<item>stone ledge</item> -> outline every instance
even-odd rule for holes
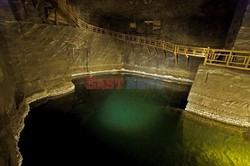
[[[250,82],[249,72],[245,72],[227,69],[224,69],[216,67],[200,66],[190,92],[188,99],[188,103],[185,111],[195,114],[229,124],[244,127],[250,127],[250,95],[249,91],[250,87],[249,81]]]
[[[19,151],[18,143],[20,136],[20,134],[23,129],[25,124],[24,121],[30,110],[29,104],[33,102],[41,99],[46,98],[54,97],[64,95],[73,92],[75,88],[75,85],[71,82],[67,82],[65,83],[60,83],[55,86],[51,87],[50,88],[43,91],[38,92],[31,95],[27,97],[19,104],[18,109],[16,112],[13,112],[11,118],[12,118],[11,122],[13,136],[14,136],[16,144],[16,152],[18,160],[18,165],[21,166],[22,162],[22,157]]]
[[[250,121],[249,123],[247,116],[246,119],[240,118],[236,116],[232,117],[227,116],[226,112],[223,116],[223,114],[218,114],[218,112],[214,111],[208,111],[209,108],[202,106],[198,105],[194,103],[189,102],[189,104],[186,108],[186,111],[190,113],[194,114],[210,119],[221,122],[232,125],[236,126],[245,127],[250,127]]]

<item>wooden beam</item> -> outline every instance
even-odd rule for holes
[[[190,57],[188,56],[186,56],[186,66],[190,65],[189,64]]]
[[[163,52],[166,60],[167,56],[166,50],[163,50]]]
[[[150,55],[151,53],[151,52],[148,45],[147,44],[147,49],[149,53]]]
[[[144,52],[143,49],[143,45],[141,43],[140,46],[142,53]]]
[[[56,8],[54,12],[55,12],[55,25],[58,25],[58,13]]]
[[[178,54],[174,54],[175,56],[175,66],[178,66]]]
[[[135,52],[134,49],[134,47],[133,43],[131,43],[133,54]]]
[[[156,47],[154,47],[154,49],[157,55],[159,55]]]

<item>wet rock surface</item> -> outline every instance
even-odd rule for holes
[[[196,114],[219,121],[234,125],[245,127],[250,127],[250,118],[249,120],[250,112],[250,95],[249,91],[250,87],[249,80],[250,82],[250,72],[243,72],[235,71],[214,67],[200,66],[197,73],[188,98],[188,103],[186,109],[186,111]]]

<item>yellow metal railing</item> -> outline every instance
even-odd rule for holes
[[[232,68],[244,70],[250,70],[250,51],[231,50],[219,49],[207,48],[187,46],[174,44],[163,40],[157,40],[141,36],[131,35],[120,33],[106,29],[102,28],[89,24],[82,20],[78,18],[72,6],[68,4],[66,0],[58,0],[58,8],[74,22],[76,26],[95,33],[106,35],[110,36],[118,40],[131,42],[133,43],[140,44],[153,47],[155,48],[159,48],[172,53],[175,55],[175,62],[177,65],[178,59],[178,55],[183,55],[187,57],[187,58],[192,57],[199,57],[204,58],[204,65],[208,65],[219,66],[228,68]]]
[[[249,51],[230,50],[212,49],[210,49],[206,57],[205,56],[204,64],[212,65],[238,69],[249,70],[250,70],[250,56]]]

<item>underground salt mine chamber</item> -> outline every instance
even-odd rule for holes
[[[91,0],[1,0],[0,5],[0,143],[0,166],[57,166],[100,165],[123,166],[133,165],[138,166],[181,166],[185,165],[196,166],[210,165],[221,166],[250,166],[250,45],[250,0],[167,0],[163,1],[155,0],[107,0],[103,1]]]

